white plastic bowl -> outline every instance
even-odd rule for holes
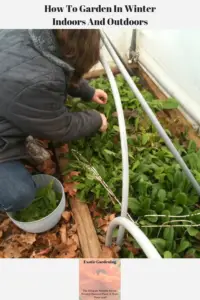
[[[40,175],[35,175],[32,177],[35,182],[36,183],[38,188],[44,187],[48,185],[53,179],[54,182],[53,187],[56,192],[62,193],[62,197],[58,206],[52,213],[45,217],[39,220],[30,222],[20,222],[14,219],[13,218],[13,213],[7,213],[8,216],[16,226],[25,231],[31,233],[41,233],[49,230],[56,226],[57,224],[60,220],[63,212],[64,212],[65,208],[65,193],[62,185],[60,181],[54,177],[49,175],[39,174]]]

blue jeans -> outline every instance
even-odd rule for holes
[[[35,197],[36,187],[31,175],[20,161],[13,161],[9,162],[0,163],[0,211],[15,212],[24,208],[25,208],[31,204]]]

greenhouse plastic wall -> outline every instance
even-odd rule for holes
[[[200,30],[137,30],[137,50],[139,53],[139,61],[146,69],[159,85],[170,95],[177,99],[186,113],[185,115],[188,120],[195,125],[195,122],[200,124],[200,89],[199,85],[200,79]]]
[[[105,32],[109,37],[112,41],[116,48],[119,52],[123,58],[126,58],[128,56],[128,52],[132,35],[132,28],[120,28],[120,30],[117,28],[107,28],[106,27]],[[110,66],[114,66],[115,64],[112,58],[109,54],[105,48],[102,48],[102,53],[109,64]],[[101,63],[98,63],[98,64],[94,66],[92,70],[98,70],[102,69],[102,67]]]

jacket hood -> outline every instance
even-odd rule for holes
[[[41,54],[52,62],[64,69],[68,73],[72,73],[74,70],[71,66],[61,59],[61,56],[58,44],[52,30],[28,30],[29,34],[30,37],[36,50],[41,53]]]

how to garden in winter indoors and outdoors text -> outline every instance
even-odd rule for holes
[[[104,0],[99,3],[94,3],[75,1],[67,3],[63,1],[52,1],[41,0],[31,5],[23,0],[15,1],[8,1],[1,4],[0,17],[0,28],[10,29],[15,28],[33,28],[37,29],[52,28],[101,28],[106,27],[114,28],[119,27],[145,29],[190,29],[188,28],[197,29],[199,26],[199,21],[198,8],[199,4],[196,0],[192,0],[188,3],[181,2],[180,0],[175,1],[171,0],[165,2],[157,0],[152,1],[146,0],[139,0],[123,2],[110,0],[109,2]],[[21,19],[20,15],[24,16]]]
[[[200,16],[200,1],[194,0],[187,2],[179,0],[90,1],[41,0],[32,2],[23,0],[0,2],[0,268],[1,298],[7,300],[65,299],[74,300],[174,300],[199,299],[200,260]]]
[[[77,12],[82,13],[91,13],[91,16],[98,13],[99,14],[104,13],[109,14],[107,18],[97,19],[94,17],[89,18],[89,20],[71,20],[66,18],[60,19],[53,18],[52,23],[53,27],[55,25],[72,25],[86,26],[84,25],[93,26],[93,25],[98,26],[102,25],[105,26],[110,25],[114,26],[119,25],[129,26],[138,25],[148,25],[148,20],[144,19],[140,19],[126,18],[126,19],[111,17],[109,15],[113,15],[121,13],[126,13],[132,15],[142,13],[153,13],[156,11],[156,7],[148,6],[128,5],[120,6],[114,5],[113,7],[109,6],[106,7],[101,5],[95,6],[90,6],[82,5],[78,6],[68,5],[61,7],[54,7],[50,5],[45,5],[45,12],[50,13],[60,13],[64,14],[77,13]]]

